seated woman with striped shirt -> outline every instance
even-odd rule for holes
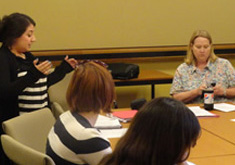
[[[54,126],[49,133],[48,138],[46,153],[53,159],[56,164],[61,165],[78,164],[83,165],[87,164],[94,165],[98,164],[101,159],[106,155],[112,152],[109,141],[94,127],[94,125],[101,110],[105,112],[110,112],[112,103],[113,103],[115,94],[113,79],[109,71],[103,65],[105,64],[97,61],[86,62],[79,64],[72,77],[67,92],[67,100],[70,110],[63,113],[56,122]]]

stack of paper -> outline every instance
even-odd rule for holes
[[[214,104],[214,109],[224,112],[228,112],[235,111],[235,105],[224,103],[218,103]]]
[[[191,107],[187,107],[196,115],[194,116],[201,117],[217,117],[218,115],[212,113],[206,110],[201,108],[198,106],[189,106]]]
[[[102,115],[98,115],[97,121],[96,122],[94,126],[95,128],[102,129],[112,129],[121,128],[122,126],[119,121],[120,120],[108,117]]]
[[[118,119],[114,118],[101,115],[99,115],[96,122],[94,127],[100,129],[100,132],[107,138],[119,138],[121,137],[126,133],[127,129],[128,128],[121,128],[122,126],[119,121]]]

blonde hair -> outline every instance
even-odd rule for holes
[[[188,46],[187,53],[185,60],[185,63],[189,65],[191,64],[195,64],[196,60],[191,48],[192,48],[192,44],[193,45],[196,38],[201,37],[208,39],[210,43],[211,47],[210,57],[209,58],[211,62],[215,62],[215,61],[218,57],[215,55],[214,50],[214,49],[211,36],[210,35],[206,30],[199,30],[195,31],[192,35]]]

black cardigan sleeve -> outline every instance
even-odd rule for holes
[[[74,69],[69,65],[71,64],[67,63],[64,59],[61,64],[57,67],[55,69],[52,73],[48,75],[48,87],[49,87],[54,84],[58,82],[64,78],[66,74],[72,71]]]

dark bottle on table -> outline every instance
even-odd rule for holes
[[[209,110],[213,110],[214,108],[214,90],[210,88],[208,89],[206,89],[203,91],[204,95],[204,109]]]

